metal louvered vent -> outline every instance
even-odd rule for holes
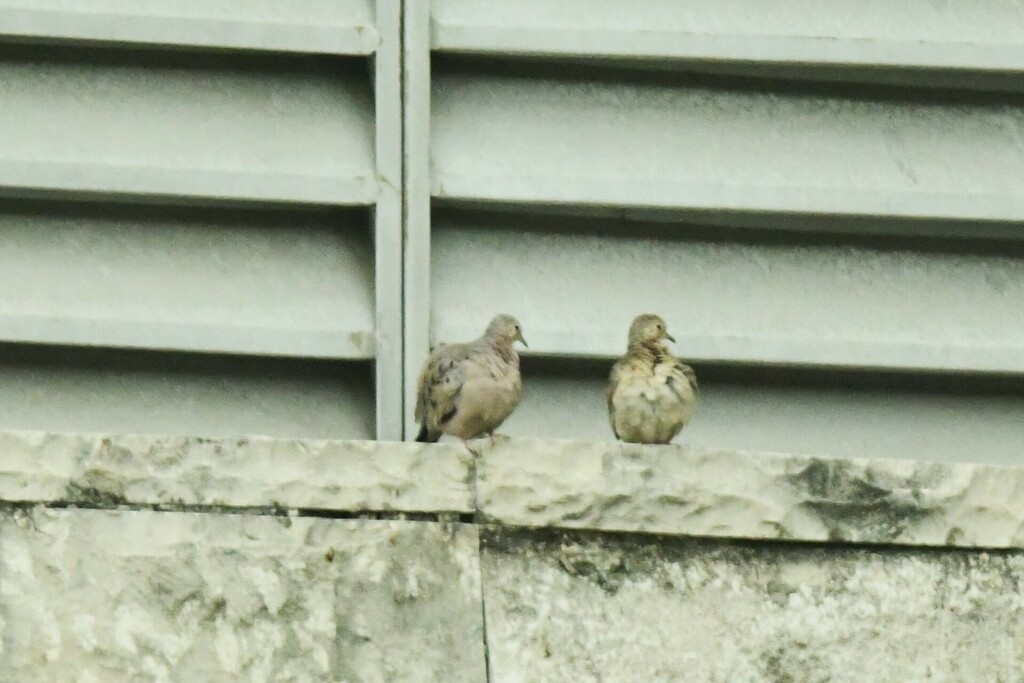
[[[602,390],[611,359],[624,350],[628,321],[639,312],[656,312],[666,317],[680,356],[694,362],[703,394],[695,419],[678,440],[695,445],[840,455],[1010,462],[1019,460],[1024,410],[1020,378],[1024,370],[1024,86],[1024,17],[1014,3],[881,3],[646,1],[437,0],[405,4],[406,249],[405,253],[406,397],[410,400],[418,369],[431,343],[473,338],[497,310],[519,316],[531,347],[524,364],[526,397],[503,431],[518,436],[610,438]]]
[[[218,435],[256,434],[346,438],[401,437],[401,132],[399,0],[316,0],[232,2],[129,0],[0,0],[0,342],[0,426],[7,428]]]
[[[54,430],[391,439],[412,436],[411,401],[418,371],[432,343],[472,339],[499,310],[519,316],[531,347],[524,360],[526,399],[502,431],[516,436],[609,438],[603,380],[635,313],[661,313],[701,381],[702,403],[679,440],[687,444],[834,455],[1017,462],[1024,431],[1024,183],[1024,16],[1015,2],[868,2],[615,0],[251,0],[0,0],[0,427]]]

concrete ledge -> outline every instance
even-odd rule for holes
[[[461,446],[259,438],[207,439],[180,437],[82,435],[0,431],[0,501],[53,503],[64,502],[97,505],[164,505],[291,508],[351,512],[370,511],[471,513],[474,509],[470,479],[471,457]]]
[[[477,469],[478,512],[488,521],[503,525],[642,532],[674,535],[963,547],[1024,548],[1024,468],[893,460],[833,459],[781,454],[689,449],[682,446],[643,447],[605,442],[542,441],[504,441],[487,451]]]
[[[493,445],[482,440],[477,461],[460,445],[374,442],[82,435],[0,432],[0,500],[13,503],[76,504],[98,507],[135,506],[277,508],[349,513],[376,512],[477,515],[480,522],[498,525],[753,539],[992,548],[1024,548],[1024,468],[895,460],[838,459],[769,453],[692,449],[682,446],[645,447],[607,442],[500,439]]]
[[[604,442],[516,440],[481,441],[475,462],[461,445],[82,435],[0,432],[0,680],[27,681],[209,680],[514,681],[657,680],[730,681],[885,681],[931,679],[953,682],[1012,680],[1023,664],[1020,586],[1024,576],[1024,552],[960,551],[947,546],[1023,547],[1024,468],[900,461],[827,459],[793,455],[636,446]],[[421,513],[417,519],[319,519],[366,512]],[[685,536],[812,541],[818,545],[723,540]],[[299,517],[268,514],[278,507],[300,508]],[[452,512],[475,515],[476,524],[450,521]],[[52,509],[72,505],[119,509]]]

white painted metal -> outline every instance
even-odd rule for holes
[[[48,407],[37,401],[10,415],[48,429],[95,423],[113,431],[157,430],[265,434],[402,437],[402,221],[401,0],[297,0],[293,2],[208,0],[0,0],[0,141],[0,195],[62,200],[58,214],[0,206],[0,341],[174,351],[289,357],[284,376],[311,358],[376,360],[376,378],[363,361],[335,378],[318,378],[307,400],[279,387],[258,363],[228,389],[186,402],[203,417],[164,404],[190,385],[189,370],[173,375],[171,392],[159,367],[138,381],[136,401],[128,381],[107,387],[109,400],[59,416],[61,396]],[[72,390],[36,367],[17,371],[58,393]],[[250,411],[251,395],[266,390],[267,411]],[[179,207],[141,212],[134,205],[155,203]],[[339,204],[369,208],[358,212],[323,211]],[[116,375],[120,368],[115,353],[109,369]],[[317,400],[349,404],[313,406]],[[88,208],[97,199],[103,210]]]
[[[628,3],[615,0],[515,0],[432,0],[433,48],[442,51],[520,55],[615,57],[636,61],[673,59],[759,63],[829,64],[838,66],[993,71],[1024,71],[1024,15],[1018,2],[960,0],[941,3],[919,0],[894,3],[884,0],[850,3],[795,0],[767,3],[755,0],[643,0]]]
[[[755,0],[643,0],[633,4],[606,0],[431,0],[431,49],[450,55],[432,65],[429,116],[406,103],[407,131],[429,126],[429,144],[407,145],[407,169],[429,167],[431,203],[409,203],[406,220],[427,243],[406,251],[406,306],[424,301],[425,282],[412,289],[409,275],[429,259],[430,322],[407,319],[407,341],[429,329],[432,344],[474,337],[497,310],[520,316],[533,353],[555,357],[525,379],[526,399],[503,431],[522,436],[609,438],[601,377],[552,364],[563,358],[611,358],[622,352],[631,316],[647,310],[665,315],[683,357],[744,367],[771,364],[814,367],[815,386],[790,387],[752,377],[747,385],[705,383],[701,410],[682,441],[702,445],[842,455],[1012,462],[1019,460],[1021,397],[989,391],[996,375],[1024,374],[1024,274],[1018,247],[1000,252],[982,240],[1024,237],[1024,195],[1017,181],[1024,169],[1024,110],[1016,97],[1024,64],[1024,16],[1018,2],[870,2],[853,5],[794,0],[766,4]],[[971,377],[971,389],[857,389],[839,369],[853,366],[898,377],[909,388],[920,372]],[[407,345],[407,372],[423,360]],[[838,237],[839,233],[882,235],[884,240]]]
[[[420,371],[429,351],[431,255],[430,238],[430,165],[429,161],[431,72],[430,67],[430,2],[405,2],[403,29],[404,72],[403,77],[404,109],[404,184],[405,214],[404,284],[405,402],[404,411],[406,439],[413,437],[417,431],[413,418],[416,385]]]
[[[1024,396],[1010,395],[905,390],[855,389],[839,385],[828,387],[793,387],[755,384],[743,385],[717,384],[704,381],[694,418],[675,442],[696,446],[781,452],[840,457],[871,457],[1019,465],[1024,454]],[[612,439],[603,396],[605,377],[558,375],[527,375],[523,402],[501,431],[511,436],[594,439]]]
[[[377,177],[380,186],[375,215],[376,344],[377,348],[376,381],[377,439],[401,440],[403,435],[403,406],[402,241],[402,160],[401,0],[377,0],[377,24],[383,37],[375,56],[376,149]]]
[[[336,358],[374,358],[372,247],[362,214],[333,215],[277,212],[184,215],[183,211],[141,211],[112,206],[100,212],[38,205],[0,214],[0,334],[1,340],[68,345],[130,346],[144,348]]]
[[[688,241],[640,236],[587,234],[586,222],[567,222],[561,234],[515,231],[507,222],[480,220],[434,225],[432,257],[432,321],[436,342],[475,337],[493,310],[510,311],[522,320],[532,353],[609,358],[623,353],[629,322],[639,312],[656,312],[665,317],[683,355],[703,360],[874,367],[879,368],[1024,372],[1024,327],[1020,304],[1024,299],[1024,269],[1019,258],[840,246]]]
[[[729,91],[704,87],[579,79],[575,80],[447,73],[434,77],[431,149],[433,195],[453,200],[731,211],[780,212],[937,219],[1024,221],[1024,190],[1017,180],[1024,168],[1024,109],[1007,105],[976,106],[857,100],[815,95]]]
[[[887,448],[951,459],[974,441],[987,457],[1010,462],[1021,404],[1014,398],[963,394],[973,412],[953,434],[955,392],[886,394],[848,388],[828,367],[858,366],[890,372],[1024,373],[1021,258],[982,249],[920,248],[932,235],[1020,240],[1024,216],[1024,109],[1013,95],[955,93],[990,88],[1017,90],[1024,65],[1024,14],[1017,3],[979,1],[838,4],[791,0],[769,5],[753,0],[564,0],[378,0],[177,0],[0,0],[0,42],[37,44],[0,51],[0,195],[105,201],[104,210],[56,211],[37,203],[0,205],[0,341],[188,351],[226,367],[119,366],[119,352],[106,351],[104,368],[78,362],[11,362],[0,368],[0,395],[35,397],[0,409],[11,427],[308,436],[399,438],[410,433],[415,379],[431,342],[473,338],[499,309],[520,315],[534,354],[608,359],[621,351],[626,324],[635,313],[652,309],[668,318],[682,354],[695,360],[818,366],[819,388],[708,385],[702,415],[687,433],[701,444],[881,456]],[[606,437],[600,379],[553,374],[527,377],[527,400],[508,428],[514,434]],[[898,249],[869,248],[826,236],[778,240],[773,229],[898,234],[906,239]],[[836,80],[892,84],[893,76],[934,90],[929,97],[829,85]],[[818,81],[812,88],[730,78],[767,75]],[[322,211],[347,204],[371,211],[372,238],[355,212]],[[562,60],[557,71],[516,60],[538,56]],[[137,210],[140,203],[180,203],[191,210]],[[278,206],[259,219],[240,206]],[[461,56],[431,65],[431,49]],[[309,369],[313,357],[340,359]],[[698,222],[701,240],[685,234]],[[715,72],[710,80],[683,71]]]
[[[293,0],[283,3],[272,0],[223,0],[216,2],[200,0],[5,0],[0,0],[0,34],[27,40],[51,41],[66,40],[112,44],[167,45],[364,55],[374,52],[380,39],[374,21],[372,0]]]
[[[0,428],[25,430],[234,437],[244,435],[349,439],[370,439],[375,436],[371,370],[366,364],[351,363],[307,368],[300,364],[280,367],[216,356],[213,361],[170,364],[159,355],[138,363],[122,352],[109,352],[98,360],[55,350],[47,359],[34,352],[30,358],[12,358],[9,349],[3,349],[0,365]]]
[[[93,193],[221,200],[228,199],[336,204],[369,204],[378,195],[374,171],[372,94],[357,71],[318,72],[297,68],[282,70],[241,69],[242,64],[202,68],[181,61],[172,66],[137,65],[129,53],[116,63],[91,63],[87,52],[79,52],[74,60],[7,59],[0,62],[0,188],[9,193]]]

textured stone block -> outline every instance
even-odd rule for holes
[[[1024,547],[1024,468],[898,460],[835,459],[783,454],[686,448],[682,446],[645,447],[611,442],[505,439],[477,444],[483,454],[476,463],[460,444],[317,441],[260,438],[211,440],[179,437],[101,436],[0,432],[0,501],[79,503],[93,506],[138,505],[304,509],[479,514],[486,520],[504,525],[646,532],[676,535],[971,547]]]
[[[378,682],[403,681],[484,681],[484,673],[477,530],[473,527],[419,522],[368,521],[137,511],[52,510],[0,510],[0,680],[20,683],[150,681]]]
[[[687,448],[682,446],[641,446],[603,442],[504,440],[485,450],[477,468],[477,508],[488,520],[506,525],[570,528],[761,539],[784,539],[978,547],[1024,547],[1024,468],[898,460],[831,459],[792,455]]]
[[[663,538],[623,535],[502,529],[481,534],[482,566],[491,680],[495,683],[532,681],[584,683],[588,682],[683,681],[690,683],[851,683],[1020,681],[1024,665],[1024,554],[1012,551],[995,554],[903,548],[871,548]]]
[[[472,512],[469,456],[462,446],[350,441],[294,440],[264,438],[208,439],[177,437],[82,435],[25,432],[0,432],[0,500],[41,502],[64,501],[97,504],[171,504],[300,508],[351,511]]]

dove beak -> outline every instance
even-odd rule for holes
[[[521,332],[517,335],[516,339],[522,343],[524,347],[528,347],[528,345],[526,341]]]
[[[674,343],[677,341],[672,336],[666,332],[664,336],[666,339]]]

